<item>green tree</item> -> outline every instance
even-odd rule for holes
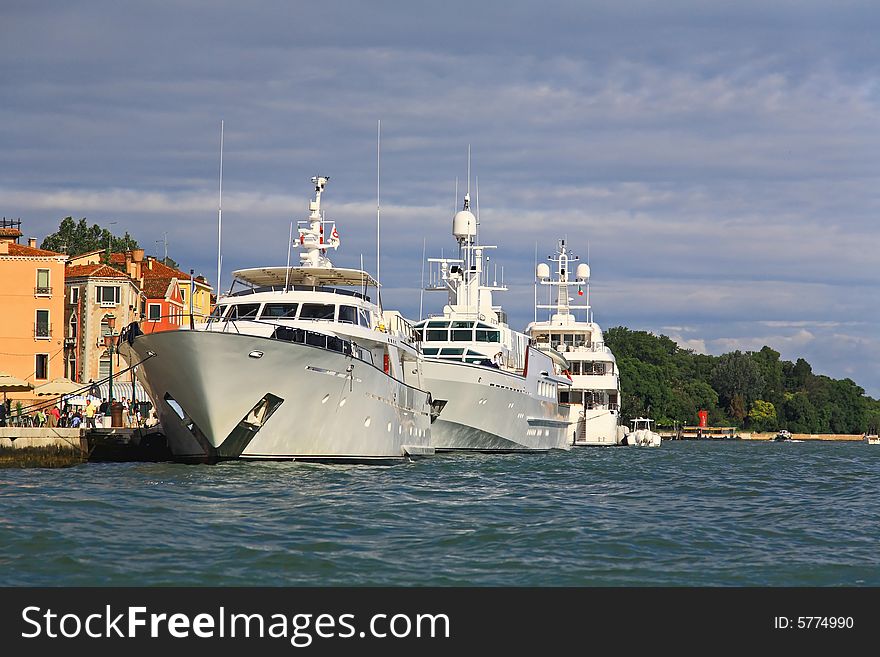
[[[749,427],[758,431],[771,431],[777,429],[777,414],[774,404],[764,400],[758,399],[754,401],[748,414]]]
[[[763,387],[760,393],[760,398],[770,402],[775,406],[779,406],[783,401],[785,389],[784,382],[783,366],[780,360],[780,353],[765,345],[760,351],[750,354],[752,359],[757,365],[763,380]]]
[[[819,415],[806,392],[798,392],[796,393],[787,393],[782,407],[782,422],[783,426],[793,432],[800,433],[819,433]]]
[[[753,401],[757,399],[764,385],[764,381],[759,368],[750,355],[737,350],[719,357],[711,375],[713,388],[718,392],[719,402],[725,407],[730,408],[731,416],[740,422],[746,415],[747,409]]]
[[[112,252],[121,252],[139,248],[137,241],[126,232],[120,237],[112,235],[110,231],[95,224],[90,227],[84,217],[77,223],[69,215],[61,221],[58,231],[47,236],[41,244],[41,248],[64,253],[73,256],[101,249],[107,250],[108,246]]]

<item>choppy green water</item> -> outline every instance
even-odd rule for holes
[[[17,586],[130,585],[248,586],[252,585],[627,586],[646,585],[727,586],[880,585],[878,482],[880,478],[880,448],[859,443],[671,442],[658,449],[597,448],[545,455],[445,456],[394,467],[324,466],[289,463],[232,463],[209,467],[168,464],[89,464],[61,470],[0,470],[0,584]]]

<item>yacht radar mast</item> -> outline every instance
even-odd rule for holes
[[[318,268],[332,268],[333,264],[326,255],[328,249],[338,249],[340,241],[335,222],[327,222],[321,209],[321,196],[329,180],[329,176],[314,176],[310,179],[315,186],[315,199],[309,203],[310,214],[308,220],[297,222],[297,229],[299,234],[300,266]],[[329,228],[329,237],[325,236]]]
[[[542,285],[557,288],[556,303],[537,304],[536,308],[553,310],[557,311],[550,320],[557,320],[564,316],[573,315],[575,311],[582,310],[587,313],[586,321],[590,321],[589,289],[590,269],[586,263],[577,264],[574,277],[570,268],[579,260],[579,256],[575,255],[568,250],[565,239],[559,239],[557,246],[557,254],[547,257],[550,261],[556,263],[556,278],[551,278],[549,266],[544,263],[538,264],[536,268],[536,281]],[[569,286],[577,285],[577,295],[584,298],[584,304],[572,304],[573,298],[569,296]],[[585,293],[581,286],[588,288]]]

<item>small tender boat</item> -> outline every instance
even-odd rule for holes
[[[870,434],[866,433],[864,436],[864,439],[867,444],[873,444],[875,445],[880,444],[880,437],[876,434]]]
[[[792,435],[787,429],[781,429],[777,434],[773,440],[779,442],[786,441],[792,441]]]
[[[661,444],[661,438],[660,434],[652,430],[651,425],[653,420],[641,417],[632,419],[633,429],[622,439],[621,444],[643,447],[659,447]]]

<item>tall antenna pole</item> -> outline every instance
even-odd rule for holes
[[[216,297],[219,302],[221,292],[221,275],[222,259],[221,255],[222,237],[222,193],[223,161],[224,121],[221,119],[220,152],[219,181],[218,219],[218,246],[217,269],[217,290]]]
[[[534,269],[534,322],[537,322],[537,299],[538,301],[537,292],[537,251],[538,247],[537,242],[535,242]]]
[[[479,232],[480,220],[479,187],[479,181],[478,176],[475,178],[476,198],[475,196],[476,214],[476,228],[477,226],[476,242],[479,243]]]
[[[377,129],[377,238],[376,251],[377,255],[376,262],[376,280],[378,286],[380,279],[380,163],[381,141],[381,120],[378,120]],[[380,298],[379,294],[377,289],[377,297]]]
[[[291,220],[290,225],[289,238],[287,252],[287,268],[285,280],[285,284],[284,291],[287,292],[288,288],[290,269],[291,248],[292,242],[292,231],[293,223]]]
[[[426,253],[426,238],[423,237],[423,249],[422,266],[420,292],[419,320],[423,319],[422,313],[423,311],[424,282],[425,259]]]
[[[470,197],[470,189],[471,167],[471,147],[469,143],[468,148],[468,153],[467,176],[467,193]]]

